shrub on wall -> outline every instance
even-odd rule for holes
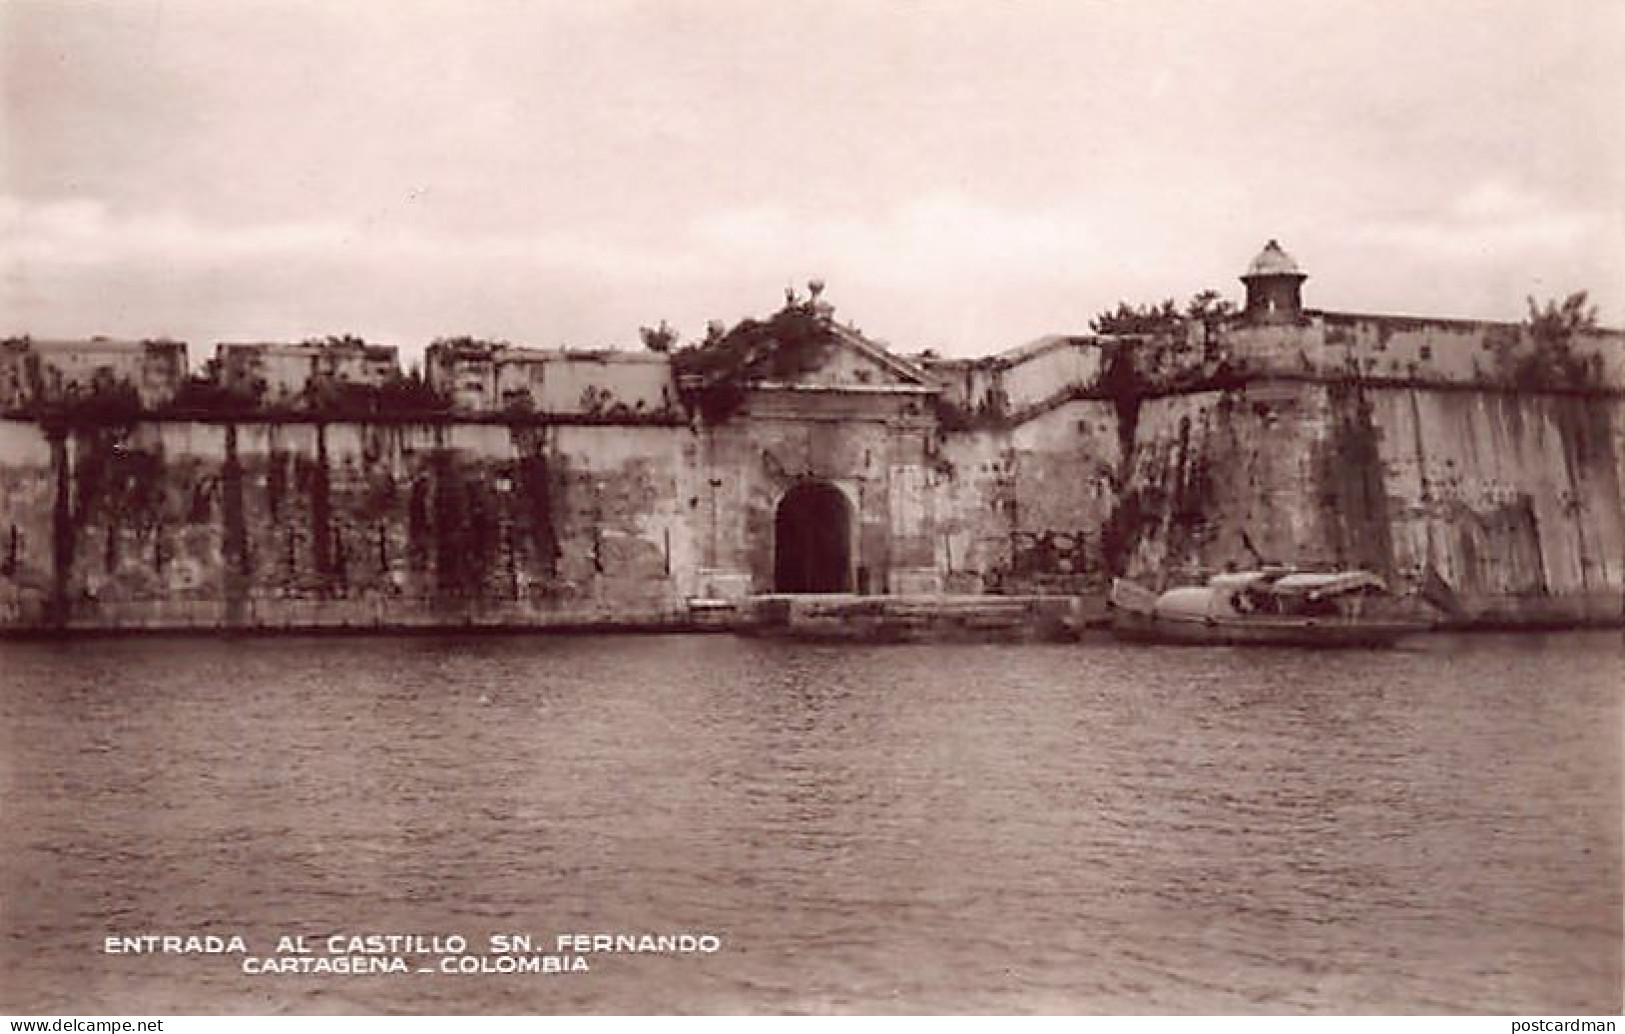
[[[712,332],[704,342],[679,349],[673,356],[673,368],[681,383],[686,383],[685,400],[709,422],[720,422],[735,414],[744,397],[742,385],[751,381],[785,381],[816,369],[824,362],[834,341],[828,321],[808,304],[792,302],[764,322],[748,318],[723,334]]]
[[[1527,300],[1529,312],[1523,328],[1530,341],[1529,351],[1518,350],[1516,339],[1503,338],[1495,342],[1497,368],[1502,380],[1512,387],[1532,389],[1589,390],[1603,386],[1603,363],[1600,355],[1576,350],[1576,338],[1598,330],[1595,305],[1588,305],[1588,292],[1580,291],[1571,294],[1560,303],[1549,299],[1542,307],[1532,297]]]

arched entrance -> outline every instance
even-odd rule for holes
[[[796,485],[783,496],[777,507],[774,530],[775,591],[786,593],[847,593],[852,588],[851,507],[845,495],[829,482],[809,481]]]

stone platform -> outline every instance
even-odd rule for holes
[[[740,604],[737,630],[760,635],[843,642],[990,641],[1006,642],[1069,641],[1078,638],[1086,629],[1103,626],[1107,620],[1105,598],[1093,596],[920,595],[869,596],[838,594],[753,596]]]

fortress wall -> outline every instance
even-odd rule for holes
[[[1267,325],[1233,325],[1222,332],[1222,348],[1228,356],[1254,374],[1326,377],[1357,375],[1366,380],[1459,386],[1469,388],[1537,388],[1514,379],[1514,368],[1531,357],[1537,348],[1526,326],[1512,323],[1336,313],[1309,313],[1301,323]],[[1594,383],[1575,386],[1595,390],[1625,390],[1625,333],[1602,330],[1576,335],[1569,346],[1577,356],[1595,358],[1597,373]]]
[[[602,409],[620,405],[638,413],[664,411],[675,405],[676,395],[669,359],[666,355],[629,353],[584,354],[563,354],[542,363],[540,394],[535,400],[537,409],[549,413],[579,413],[589,411],[595,403]]]
[[[985,361],[955,359],[951,360],[931,357],[910,357],[916,361],[939,389],[941,401],[970,412],[986,404],[991,392],[999,387],[1001,374]]]
[[[983,360],[923,360],[923,365],[943,389],[944,399],[971,412],[997,405],[1012,413],[1046,402],[1073,389],[1093,384],[1099,377],[1103,360],[1102,348],[1095,339],[1070,337],[1042,341]]]
[[[1306,320],[1296,323],[1274,324],[1234,323],[1218,332],[1218,351],[1232,363],[1249,371],[1279,373],[1295,377],[1328,372],[1331,363],[1326,356],[1324,325],[1319,320]]]
[[[1117,414],[1113,404],[1095,399],[1069,402],[1011,428],[943,435],[934,468],[936,565],[953,591],[1066,592],[1094,591],[1104,583],[1100,530],[1114,507],[1119,447]]]
[[[39,421],[0,419],[0,625],[112,627],[516,623],[646,620],[685,613],[687,597],[772,591],[776,505],[798,479],[830,480],[850,498],[856,559],[869,592],[1095,592],[1114,569],[1156,584],[1178,583],[1260,554],[1281,561],[1369,566],[1408,586],[1432,569],[1455,589],[1468,617],[1482,621],[1619,620],[1625,586],[1625,400],[1612,396],[1259,379],[1244,387],[1166,395],[1131,404],[1075,399],[1017,424],[943,434],[918,396],[755,392],[738,418],[713,426],[146,421],[51,430]]]
[[[430,381],[451,400],[459,413],[496,413],[513,406],[555,415],[649,414],[674,412],[676,397],[669,357],[661,354],[606,351],[561,351],[497,346],[432,351],[425,362]]]
[[[1323,319],[1323,338],[1326,346],[1322,368],[1357,370],[1364,376],[1394,379],[1421,379],[1468,383],[1485,383],[1497,369],[1496,347],[1516,347],[1521,335],[1517,326],[1463,322],[1411,320],[1328,314]]]
[[[1311,312],[1296,322],[1269,324],[1230,323],[1206,340],[1201,328],[1187,328],[1184,338],[1163,336],[1152,342],[1116,341],[1110,338],[1061,338],[1028,345],[985,360],[926,360],[926,367],[944,388],[944,399],[974,414],[996,399],[1011,415],[1074,392],[1085,394],[1099,390],[1108,349],[1117,345],[1144,354],[1159,353],[1152,379],[1189,383],[1226,369],[1234,376],[1332,380],[1355,376],[1374,384],[1436,385],[1442,388],[1526,391],[1554,387],[1596,392],[1625,392],[1625,332],[1601,330],[1579,334],[1568,344],[1574,356],[1595,365],[1595,376],[1584,383],[1569,383],[1559,375],[1546,385],[1529,383],[1515,374],[1536,352],[1535,342],[1523,324],[1410,317]]]
[[[1020,509],[1015,489],[1014,462],[1008,431],[977,431],[943,436],[937,446],[933,471],[935,487],[935,559],[948,592],[978,593],[997,587],[1010,565],[1014,513]]]
[[[1429,566],[1455,589],[1468,619],[1488,622],[1618,620],[1625,591],[1625,493],[1621,493],[1625,407],[1618,398],[1297,383],[1181,395],[1147,401],[1140,407],[1130,476],[1109,532],[1128,544],[1124,563],[1129,575],[1155,583],[1179,582],[1223,567],[1226,562],[1251,563],[1241,533],[1267,558],[1289,562],[1365,565],[1403,586],[1420,586]]]
[[[1529,358],[1535,352],[1536,344],[1525,325],[1515,324],[1328,313],[1323,316],[1327,370],[1358,368],[1362,375],[1374,378],[1414,380],[1465,385],[1510,385],[1508,366]],[[1595,358],[1597,365],[1595,388],[1625,390],[1625,333],[1600,330],[1576,335],[1569,346],[1576,355]]]
[[[606,617],[626,612],[683,611],[686,597],[694,594],[695,548],[692,518],[686,501],[694,496],[697,473],[693,462],[691,436],[685,428],[602,426],[559,426],[550,429],[555,484],[563,486],[551,502],[559,545],[558,571],[566,580],[561,588],[591,602]]]
[[[1158,586],[1186,583],[1233,563],[1248,567],[1256,561],[1247,544],[1270,560],[1335,562],[1340,558],[1321,539],[1316,460],[1326,415],[1317,386],[1256,384],[1243,389],[1197,392],[1147,400],[1138,408],[1122,495],[1103,532],[1105,554],[1127,576]]]
[[[932,529],[937,513],[927,449],[934,429],[917,396],[884,401],[841,393],[759,391],[751,394],[748,416],[701,429],[695,448],[702,476],[690,508],[696,527],[702,594],[726,597],[774,591],[774,529],[778,506],[785,493],[802,480],[827,481],[843,491],[851,507],[854,562],[860,592],[933,591],[936,587]]]
[[[0,419],[0,454],[7,461],[0,465],[0,625],[16,625],[41,621],[39,601],[49,598],[53,584],[52,516],[57,500],[57,481],[53,475],[53,452],[38,423]]]
[[[187,374],[187,346],[180,342],[161,340],[136,342],[101,339],[70,341],[16,338],[0,341],[0,409],[10,410],[42,402],[63,402],[115,384],[129,389],[145,407],[158,407],[173,400]]]
[[[1013,537],[1008,592],[1096,591],[1107,585],[1101,533],[1117,504],[1121,457],[1120,422],[1114,403],[1097,400],[1078,400],[1061,405],[1017,425],[1010,433],[1013,510],[1010,515]]]
[[[21,540],[17,562],[0,575],[0,604],[6,624],[62,623],[95,627],[411,625],[653,619],[679,612],[694,549],[680,501],[688,498],[692,466],[682,454],[682,438],[670,428],[589,426],[535,428],[482,424],[393,425],[146,422],[123,428],[79,428],[53,437],[37,424],[3,421],[0,442],[6,451],[0,549],[14,526]]]
[[[1417,573],[1430,563],[1458,590],[1471,615],[1488,620],[1513,620],[1531,615],[1605,620],[1620,618],[1625,591],[1625,505],[1621,461],[1625,454],[1625,402],[1603,397],[1432,392],[1412,389],[1379,389],[1367,391],[1382,464],[1396,572]]]
[[[1000,385],[1013,412],[1044,402],[1066,389],[1093,383],[1099,375],[1102,352],[1098,345],[1078,339],[1067,339],[1054,346],[1017,359],[1002,370]]]

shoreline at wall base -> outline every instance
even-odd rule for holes
[[[745,607],[750,619],[742,625],[752,635],[806,641],[857,644],[981,642],[1076,642],[1088,630],[1104,627],[1107,617],[1104,596],[1035,596],[927,594],[889,595],[825,594],[773,594],[752,597]]]
[[[736,628],[700,620],[586,620],[533,624],[494,623],[460,624],[386,624],[190,625],[56,626],[0,626],[0,641],[39,641],[105,638],[240,638],[319,637],[323,638],[517,636],[632,634],[637,635],[735,633]]]
[[[1612,617],[1596,616],[1564,617],[1519,617],[1501,616],[1439,622],[1429,631],[1437,633],[1488,633],[1507,632],[1536,633],[1540,632],[1625,630],[1625,615]]]
[[[988,642],[1023,643],[1112,641],[1092,634],[1109,629],[1110,619],[1104,595],[1032,596],[929,594],[870,596],[851,594],[771,594],[730,601],[693,600],[688,612],[644,613],[619,617],[598,613],[541,621],[261,622],[165,621],[0,623],[0,641],[39,641],[108,638],[369,637],[722,634],[850,644]],[[1530,633],[1625,629],[1625,613],[1534,611],[1523,613],[1495,610],[1435,622],[1430,633]]]

